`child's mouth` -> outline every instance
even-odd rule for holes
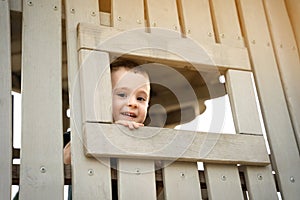
[[[121,114],[128,117],[135,118],[137,117],[136,114],[128,112],[125,112],[121,113]]]

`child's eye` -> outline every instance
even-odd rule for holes
[[[146,99],[142,97],[138,97],[137,100],[140,101],[146,101]]]
[[[117,96],[124,98],[128,96],[124,93],[117,93]]]

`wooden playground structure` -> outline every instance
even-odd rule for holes
[[[0,0],[0,162],[0,200],[11,199],[11,185],[20,185],[20,199],[64,199],[64,185],[72,185],[72,199],[111,199],[115,197],[122,200],[155,199],[278,199],[278,193],[284,200],[300,199],[300,91],[297,85],[300,75],[300,0],[80,0]],[[151,126],[132,131],[112,123],[111,86],[109,64],[119,56],[131,59],[142,65],[148,65],[154,80],[150,110],[153,106],[148,122]],[[225,96],[229,96],[236,133],[231,134],[174,130],[176,125],[190,121],[205,111],[204,100]],[[12,109],[11,91],[21,92],[22,96],[22,149],[13,148]],[[72,131],[72,165],[63,165],[63,134],[69,126]],[[21,164],[12,164],[14,158],[21,158]],[[197,162],[203,162],[204,170],[198,170]],[[184,95],[188,87],[193,91],[193,95]],[[111,158],[117,158],[117,166],[111,165]],[[225,84],[219,81],[219,75],[225,76]],[[117,185],[117,194],[113,194],[112,185]],[[69,120],[65,113],[69,107],[71,115]],[[162,163],[159,168],[154,164],[158,162]],[[177,79],[176,73],[185,80]],[[266,143],[271,147],[268,154]]]

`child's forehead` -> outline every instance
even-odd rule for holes
[[[129,68],[121,67],[116,70],[112,71],[111,75],[112,77],[112,83],[113,87],[122,87],[126,86],[127,87],[141,87],[146,85],[150,85],[150,83],[149,79],[147,75],[142,73],[143,72],[135,71]]]

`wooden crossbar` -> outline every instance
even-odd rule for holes
[[[236,164],[259,165],[264,166],[269,164],[269,159],[266,151],[263,136],[227,134],[207,133],[169,129],[163,129],[151,127],[144,127],[133,131],[119,125],[112,124],[90,123],[85,123],[84,128],[84,143],[86,155],[90,157],[107,157],[130,158],[135,158],[163,160],[198,161],[231,164]]]
[[[156,28],[151,28],[151,33],[146,32],[144,28],[136,29],[129,31],[123,31],[116,28],[84,23],[80,23],[78,26],[78,50],[83,49],[90,49],[108,52],[122,55],[127,54],[137,57],[141,57],[145,60],[160,62],[164,63],[164,60],[175,63],[190,63],[203,66],[217,66],[225,69],[229,68],[246,70],[250,70],[250,63],[248,53],[246,48],[238,48],[220,44],[213,44],[209,45],[205,44],[201,45],[191,39],[182,37],[180,33],[166,29]]]

